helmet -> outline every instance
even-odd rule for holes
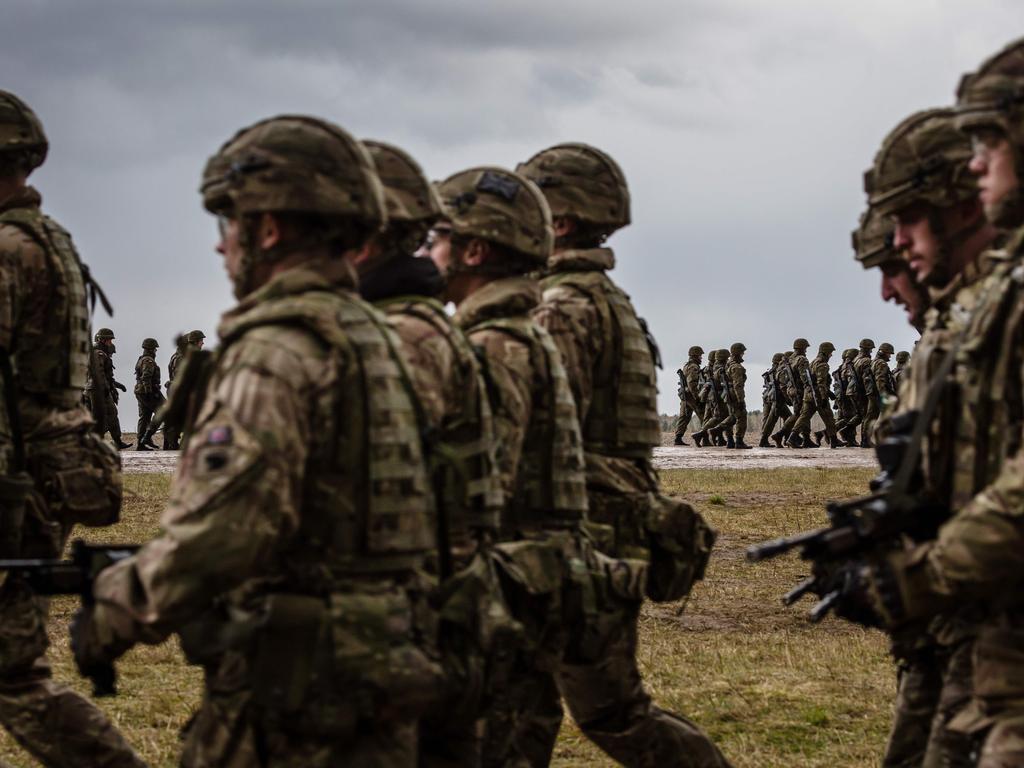
[[[849,348],[843,351],[842,359],[845,361],[851,360],[858,355],[858,350],[854,348]]]
[[[543,150],[515,168],[518,172],[538,185],[549,202],[553,216],[568,216],[608,233],[613,232],[630,224],[630,197],[625,178],[619,166],[609,155],[594,147],[580,143],[563,143]]]
[[[809,343],[806,339],[802,338],[798,338],[794,340],[792,347],[793,346],[794,351],[804,351],[809,347]]]
[[[865,338],[860,341],[859,346],[860,350],[872,350],[876,347],[872,339]]]
[[[546,200],[536,185],[522,176],[498,167],[477,167],[452,175],[439,185],[438,191],[454,235],[471,238],[476,237],[509,249],[540,266],[545,265],[553,247],[553,235],[551,212]]]
[[[0,157],[9,152],[24,152],[26,161],[26,171],[31,171],[44,163],[48,150],[48,141],[41,122],[32,109],[19,98],[8,91],[0,90]]]
[[[869,197],[869,206],[883,216],[889,216],[919,201],[942,209],[977,196],[976,179],[967,168],[973,153],[968,138],[956,128],[956,112],[951,108],[921,110],[903,120],[884,140],[871,168],[864,174],[864,189]]]
[[[719,349],[716,353],[716,357],[717,361],[721,362],[725,362],[728,358],[729,354],[729,351],[725,349]]]
[[[159,345],[156,339],[152,338],[145,338],[142,343],[142,348],[146,350],[157,349]]]
[[[699,346],[691,346],[687,354],[691,357],[698,357],[704,354],[703,349]]]
[[[791,358],[793,354],[793,350],[788,350],[783,353],[783,358],[787,360]]]
[[[831,353],[835,351],[835,346],[830,342],[827,341],[819,343],[818,352],[821,354],[827,354]]]
[[[1007,194],[993,206],[992,210],[986,210],[986,215],[995,225],[1003,227],[1016,227],[1024,218],[1024,191],[1020,186],[1024,181],[1024,38],[1015,41],[984,62],[975,73],[965,75],[960,82],[957,93],[957,126],[963,131],[970,133],[985,129],[993,129],[1005,135],[1013,148],[1019,187]]]
[[[784,353],[775,353],[772,358],[772,365],[776,365],[782,361],[784,357]]]
[[[206,163],[201,188],[205,207],[211,212],[240,216],[251,213],[279,211],[314,213],[329,217],[355,218],[373,226],[381,226],[386,220],[383,192],[371,158],[363,145],[338,126],[311,116],[286,115],[263,120],[239,131]]]
[[[428,181],[418,163],[402,149],[379,141],[365,140],[363,142],[371,157],[382,185],[389,222],[424,222],[431,223],[442,216],[442,206],[433,185]]]
[[[878,350],[879,353],[891,355],[895,352],[894,348],[892,344],[887,342],[883,342],[883,343],[879,345]]]
[[[187,339],[188,343],[192,344],[196,344],[202,341],[206,338],[205,334],[200,330],[194,330],[187,334]]]
[[[114,339],[115,336],[112,330],[108,328],[100,328],[96,333],[94,337],[95,341],[99,341],[107,339]]]
[[[730,353],[734,356],[739,355],[746,351],[746,346],[738,341],[730,346]]]
[[[905,263],[893,247],[893,237],[894,227],[891,221],[874,209],[869,208],[860,216],[858,229],[852,232],[852,244],[857,261],[866,269],[893,262]]]
[[[901,351],[896,354],[896,359],[897,363],[905,364],[910,358],[910,353],[907,351]]]

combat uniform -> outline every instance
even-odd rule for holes
[[[173,385],[179,369],[184,361],[188,348],[187,336],[178,336],[176,349],[169,360],[167,368],[168,380],[165,384],[168,398],[173,395]],[[163,429],[163,449],[168,450],[179,450],[181,434],[174,426],[165,423]]]
[[[809,364],[805,354],[807,341],[803,341],[803,346],[795,344],[792,355],[784,364],[787,376],[787,396],[793,407],[793,414],[783,425],[781,432],[787,445],[791,447],[810,447],[810,419],[814,409],[813,397],[808,384]],[[799,446],[795,441],[800,440]]]
[[[692,419],[695,414],[700,418],[700,395],[699,390],[700,368],[700,356],[691,355],[689,360],[677,372],[679,379],[678,393],[680,398],[680,411],[675,432],[676,444],[684,444],[683,439]]]
[[[75,524],[107,525],[117,521],[121,497],[120,465],[116,454],[95,434],[91,417],[81,404],[89,353],[89,322],[84,271],[67,231],[40,212],[40,195],[29,186],[0,204],[0,347],[9,353],[19,377],[15,397],[24,440],[25,467],[35,486],[27,494],[20,531],[5,516],[3,534],[5,557],[58,558]],[[53,681],[46,656],[49,599],[35,596],[25,582],[7,577],[0,589],[0,720],[19,744],[46,766],[142,766],[142,762],[100,709],[68,688]],[[4,123],[13,97],[0,91],[0,124]]]
[[[161,375],[160,368],[155,359],[156,348],[155,343],[151,348],[144,348],[143,354],[138,358],[135,368],[136,383],[134,391],[137,401],[139,411],[136,444],[141,451],[152,439],[150,429],[155,413],[164,404],[165,399],[161,391]]]
[[[820,417],[824,426],[824,430],[818,434],[819,442],[822,436],[826,438],[830,446],[836,449],[839,445],[831,405],[831,378],[828,358],[826,352],[819,348],[819,353],[809,365],[808,371],[810,380],[807,389],[812,392],[812,403],[814,410]],[[830,352],[835,349],[827,343]]]
[[[872,359],[870,355],[870,350],[862,347],[858,356],[853,362],[854,378],[854,398],[860,418],[860,447],[871,447],[874,424],[879,414],[879,405],[878,394],[872,368]]]
[[[102,418],[99,431],[101,435],[109,433],[111,437],[119,448],[128,447],[123,441],[117,406],[119,398],[118,389],[125,389],[122,385],[114,379],[114,365],[108,349],[98,341],[93,346],[84,388],[86,403],[93,413],[98,413]],[[100,378],[94,378],[94,371]]]
[[[888,360],[880,356],[879,352],[871,365],[871,370],[875,385],[875,388],[881,403],[891,400],[896,394],[896,382],[888,363]]]
[[[763,388],[763,405],[764,405],[760,447],[770,447],[769,440],[776,425],[780,419],[784,422],[792,415],[785,400],[780,382],[779,373],[782,365],[781,356],[779,362],[773,362],[772,368],[763,374],[764,383]]]
[[[726,368],[726,378],[728,382],[728,390],[732,397],[733,416],[735,420],[735,448],[748,448],[744,441],[747,425],[747,408],[745,399],[746,372],[741,360],[734,356],[729,359]]]

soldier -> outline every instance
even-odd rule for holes
[[[772,367],[762,375],[764,380],[763,391],[763,419],[761,435],[759,446],[763,448],[770,447],[769,438],[777,423],[780,419],[784,421],[790,417],[791,413],[784,396],[779,378],[779,373],[784,357],[784,353],[776,353],[772,358]]]
[[[730,350],[731,356],[726,366],[726,375],[732,399],[733,417],[735,421],[735,440],[734,445],[727,446],[739,449],[750,449],[751,447],[744,442],[747,424],[747,412],[745,400],[746,371],[743,365],[743,355],[746,349],[745,345],[738,342],[731,345]]]
[[[870,208],[861,215],[858,229],[854,230],[851,236],[855,257],[865,269],[878,267],[881,273],[881,295],[884,301],[891,301],[903,307],[909,323],[920,332],[923,328],[924,314],[930,301],[926,288],[918,279],[904,256],[893,247],[893,223]]]
[[[853,363],[859,352],[856,348],[847,348],[842,355],[842,360],[839,366],[833,374],[837,416],[836,421],[836,433],[846,447],[853,447],[857,445],[856,429],[862,419],[855,398],[856,391],[855,374],[853,367]]]
[[[204,346],[206,335],[200,330],[192,330],[187,337],[189,346],[200,351]]]
[[[377,238],[376,253],[359,262],[360,293],[384,312],[399,338],[417,398],[427,440],[428,459],[443,525],[439,525],[439,561],[437,569],[443,580],[439,594],[452,596],[443,612],[441,644],[447,675],[444,703],[425,719],[420,738],[420,765],[474,765],[480,749],[475,726],[481,703],[471,695],[481,689],[479,669],[488,665],[487,650],[475,635],[484,615],[493,634],[501,608],[497,585],[483,580],[483,596],[471,592],[472,605],[466,609],[458,578],[480,584],[479,573],[490,573],[485,564],[472,557],[498,534],[502,495],[496,460],[496,442],[491,411],[481,367],[471,343],[449,317],[440,301],[446,282],[432,260],[411,255],[443,212],[437,195],[414,159],[399,148],[376,141],[364,141],[383,184],[388,215],[388,230]],[[453,581],[454,571],[468,568]]]
[[[787,389],[786,394],[793,407],[792,415],[788,418],[779,432],[772,436],[780,448],[783,441],[790,448],[811,447],[810,430],[810,417],[813,412],[813,402],[812,395],[807,389],[809,365],[805,352],[810,343],[805,339],[799,338],[794,341],[791,357],[783,361]],[[797,430],[798,425],[806,430],[805,434]]]
[[[907,365],[910,359],[910,353],[907,351],[901,351],[896,354],[896,367],[893,372],[893,378],[895,382],[896,390],[898,392],[902,378],[907,369]]]
[[[161,378],[160,369],[156,361],[156,351],[159,346],[154,338],[145,338],[142,344],[142,355],[138,358],[135,368],[136,384],[134,390],[138,405],[139,415],[137,430],[137,450],[154,450],[158,448],[152,440],[156,429],[159,425],[153,422],[154,413],[164,404],[165,400],[161,392]],[[149,430],[152,423],[153,431]]]
[[[712,350],[708,356],[707,364],[701,373],[700,394],[700,399],[703,405],[703,411],[701,415],[701,427],[699,431],[691,434],[697,446],[718,445],[721,441],[721,435],[720,428],[728,418],[728,414],[719,383],[718,362],[719,350]]]
[[[791,364],[793,350],[787,350],[784,354],[777,373],[778,384],[789,413],[779,430],[770,437],[780,449],[791,433],[791,423],[795,423],[795,418],[799,413],[801,401],[795,398],[802,397]]]
[[[182,765],[416,766],[418,717],[434,702],[441,674],[433,651],[436,617],[424,598],[431,585],[422,568],[435,557],[433,507],[418,427],[395,337],[380,314],[355,294],[354,261],[386,218],[379,182],[365,148],[335,125],[310,117],[286,116],[262,121],[237,133],[206,163],[201,190],[206,208],[218,216],[222,253],[239,304],[222,317],[219,345],[172,488],[160,535],[133,556],[104,571],[94,584],[95,606],[82,609],[71,631],[76,662],[83,671],[114,660],[137,642],[157,643],[177,631],[187,658],[204,666],[205,695],[186,730]]]
[[[1005,407],[1003,401],[991,412],[990,371],[998,370],[995,352],[979,368],[972,354],[957,355],[954,372],[942,373],[942,360],[952,355],[958,338],[973,346],[990,334],[999,333],[998,312],[978,307],[990,289],[983,275],[995,267],[1006,268],[1005,257],[984,260],[981,255],[996,233],[984,220],[975,181],[968,172],[971,151],[966,137],[955,129],[955,114],[946,108],[915,113],[894,129],[884,142],[865,181],[872,209],[895,222],[894,247],[903,253],[923,283],[929,284],[932,305],[925,314],[926,326],[920,343],[921,365],[913,367],[903,389],[906,396],[899,410],[919,413],[927,409],[933,386],[938,388],[932,417],[937,421],[924,432],[921,493],[940,508],[958,510],[997,473],[1003,458],[998,450],[990,453],[976,420]],[[976,619],[969,608],[893,632],[891,650],[901,673],[896,713],[883,765],[975,765],[970,741],[948,726],[965,708],[972,687],[971,672]],[[1003,345],[991,335],[982,347],[998,350]],[[972,318],[973,314],[986,329],[980,333]],[[961,579],[964,571],[959,569],[953,580]],[[868,377],[877,388],[877,376]],[[965,382],[948,387],[946,382]]]
[[[176,348],[168,363],[168,380],[165,384],[168,399],[172,394],[173,384],[180,367],[184,360],[190,346],[189,341],[189,334],[180,334],[175,338]],[[165,422],[163,426],[163,450],[180,450],[180,432],[176,427]]]
[[[89,413],[80,405],[89,361],[89,319],[86,294],[90,281],[67,231],[40,211],[40,194],[26,182],[32,171],[43,163],[49,146],[41,124],[32,110],[14,95],[0,90],[0,296],[0,364],[6,444],[4,473],[0,558],[58,558],[75,525],[103,526],[117,522],[121,498],[120,465],[116,453],[95,433]],[[0,720],[20,745],[45,766],[144,766],[102,711],[65,686],[54,682],[47,657],[48,599],[36,596],[25,581],[7,576],[0,586]],[[17,490],[18,503],[8,494]]]
[[[892,399],[896,392],[896,383],[889,365],[889,361],[894,351],[893,345],[884,341],[878,348],[875,359],[872,363],[871,370],[875,382],[875,386],[881,409],[887,401]]]
[[[85,386],[86,402],[92,412],[102,412],[102,425],[98,430],[101,435],[109,433],[115,444],[120,449],[131,447],[131,443],[123,442],[117,407],[119,399],[118,391],[127,392],[126,386],[114,379],[114,366],[112,356],[116,351],[113,331],[108,328],[101,328],[95,335],[92,356],[87,372],[87,377]]]
[[[543,282],[543,304],[536,314],[539,323],[549,329],[564,359],[577,406],[586,464],[586,487],[591,524],[613,533],[613,541],[600,544],[604,554],[619,558],[652,560],[652,532],[637,522],[655,513],[660,495],[652,460],[653,448],[660,443],[656,397],[656,373],[659,357],[654,341],[626,295],[607,274],[615,264],[613,251],[604,245],[610,235],[630,223],[630,195],[621,169],[606,153],[584,144],[562,144],[542,151],[518,167],[524,175],[538,183],[551,208],[556,240]],[[669,761],[684,765],[725,765],[725,759],[709,739],[693,723],[656,707],[645,690],[636,660],[638,623],[643,594],[634,599],[602,598],[597,608],[602,650],[597,657],[582,649],[572,652],[559,677],[559,686],[580,729],[614,759],[626,765],[655,765]],[[533,765],[547,765],[557,732],[549,729],[545,742],[548,751]],[[557,692],[548,690],[548,703],[557,707]],[[680,513],[692,519],[697,514],[688,507]]]
[[[713,431],[713,438],[716,445],[723,445],[731,449],[735,447],[733,433],[737,420],[735,403],[728,377],[727,371],[729,359],[729,350],[722,349],[715,352],[715,365],[713,369],[716,389],[720,400],[724,417],[718,426]]]
[[[820,445],[823,438],[827,439],[829,446],[834,449],[840,447],[832,412],[831,401],[834,397],[831,388],[831,381],[829,361],[835,349],[833,343],[825,341],[819,344],[818,354],[809,366],[808,384],[807,388],[811,392],[814,409],[823,422],[825,429],[816,432],[817,445]]]
[[[701,363],[704,352],[700,346],[694,346],[689,349],[688,360],[681,369],[677,370],[679,381],[678,393],[680,398],[681,406],[676,428],[674,445],[688,445],[684,440],[685,433],[694,415],[699,415],[699,384]]]
[[[866,338],[860,341],[858,355],[854,361],[854,399],[858,412],[861,416],[860,447],[865,448],[872,446],[872,435],[874,423],[879,414],[879,405],[875,382],[872,372],[872,359],[871,354],[875,347],[873,340]]]

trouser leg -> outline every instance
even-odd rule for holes
[[[922,764],[927,746],[932,723],[934,719],[942,686],[941,670],[933,653],[925,653],[900,664],[898,688],[893,721],[882,763],[883,768],[916,768]]]

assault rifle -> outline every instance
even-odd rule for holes
[[[816,410],[820,411],[821,407],[818,396],[815,384],[810,371],[809,368],[805,368],[804,371],[807,386],[809,387]]]
[[[920,485],[919,463],[921,438],[927,422],[918,411],[912,411],[897,415],[891,420],[892,432],[875,447],[882,471],[872,482],[870,495],[826,505],[829,526],[753,545],[747,551],[747,559],[752,562],[767,560],[797,549],[802,560],[813,562],[812,574],[783,596],[783,604],[791,605],[807,594],[817,595],[820,599],[810,612],[812,622],[818,622],[834,609],[855,583],[854,572],[859,562],[867,555],[896,547],[905,535],[919,541],[931,538],[948,515],[949,511],[909,490]]]
[[[94,579],[102,570],[132,555],[140,548],[136,545],[91,545],[80,539],[73,541],[70,560],[52,559],[0,559],[0,571],[6,572],[8,579],[22,579],[37,595],[79,595],[84,605],[91,605],[94,599],[92,591]],[[94,696],[108,696],[116,694],[116,675],[113,665],[104,665],[90,670],[87,675],[94,685]]]

